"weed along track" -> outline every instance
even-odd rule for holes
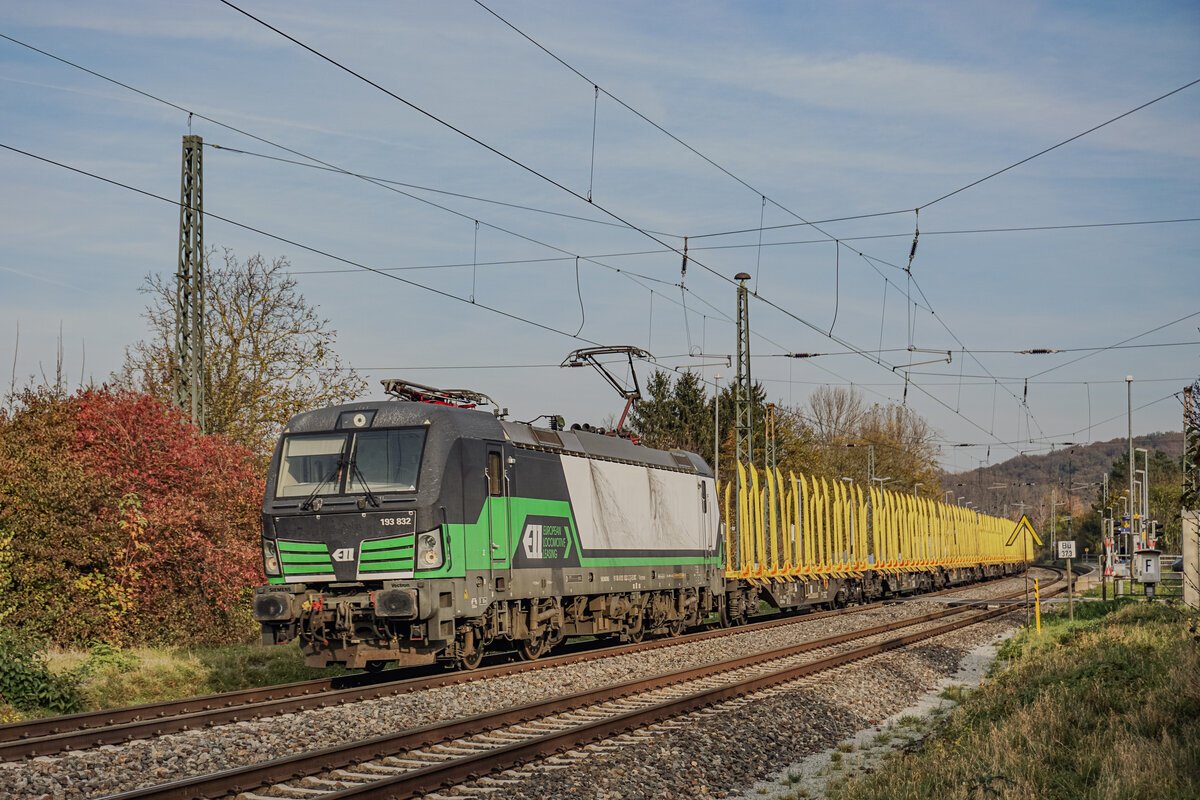
[[[275,718],[0,765],[0,784],[11,786],[12,796],[94,797],[124,794],[129,797],[222,797],[244,792],[282,796],[309,796],[334,787],[321,781],[353,782],[352,775],[374,774],[397,780],[415,769],[426,775],[433,767],[412,762],[437,762],[439,784],[464,780],[467,773],[485,774],[488,758],[507,759],[495,770],[542,757],[539,753],[579,746],[736,697],[791,678],[826,656],[847,661],[883,650],[858,651],[858,643],[886,649],[903,643],[885,644],[897,627],[914,636],[927,636],[943,617],[961,627],[980,616],[966,604],[924,614],[931,602],[922,600],[846,614],[795,617],[732,631],[723,630],[655,642],[656,647],[616,648],[578,660],[563,658],[414,680],[385,699],[284,714]],[[974,596],[984,602],[1022,595],[1012,580],[975,588]],[[283,782],[307,790],[289,795],[260,788]],[[471,762],[451,766],[454,751]]]
[[[702,631],[666,639],[582,651],[532,662],[495,664],[470,671],[408,677],[404,670],[373,674],[352,675],[109,710],[0,725],[0,760],[9,761],[181,732],[337,705],[354,703],[461,684],[485,678],[505,676],[588,662],[608,657],[672,647],[680,643],[704,641],[756,631],[765,631],[839,615],[851,615],[881,608],[882,602],[840,610],[810,613],[802,616],[783,616],[737,628]],[[969,591],[961,587],[924,596],[931,598]]]

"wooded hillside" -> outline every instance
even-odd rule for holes
[[[1122,438],[1085,445],[1065,446],[1053,452],[1035,455],[1021,455],[998,464],[956,473],[946,473],[941,476],[943,488],[965,498],[962,502],[974,501],[979,510],[1013,518],[1020,513],[1020,503],[1026,504],[1024,511],[1039,530],[1049,521],[1052,489],[1059,514],[1081,515],[1097,501],[1103,476],[1128,452],[1128,440]],[[1179,471],[1183,448],[1182,432],[1165,432],[1134,437],[1135,447],[1149,449],[1153,463],[1155,450],[1176,466],[1174,475],[1159,475],[1156,464],[1152,463],[1151,484],[1164,480],[1178,484],[1181,479]],[[1142,454],[1137,454],[1138,469],[1142,462]],[[1125,485],[1112,487],[1118,494]],[[1160,456],[1156,463],[1163,464],[1165,459]]]

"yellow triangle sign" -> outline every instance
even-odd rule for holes
[[[1027,532],[1032,538],[1037,545],[1042,545],[1043,543],[1025,514],[1023,515],[1006,543],[1006,546],[1012,546],[1022,532]]]

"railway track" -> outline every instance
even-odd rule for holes
[[[1013,611],[1011,605],[981,612],[965,605],[724,662],[635,680],[331,748],[112,796],[112,800],[174,800],[239,796],[246,800],[261,798],[269,786],[271,797],[372,798],[405,798],[466,782],[484,779],[498,785],[507,781],[486,776],[624,733],[971,625]],[[895,635],[896,631],[924,626],[922,630]],[[848,642],[871,640],[859,646],[844,647]]]
[[[9,761],[184,731],[267,717],[273,715],[375,699],[495,677],[589,661],[739,633],[761,630],[847,613],[867,611],[885,605],[879,602],[845,609],[779,617],[736,628],[704,631],[629,645],[588,650],[542,659],[534,662],[504,663],[468,671],[388,679],[392,675],[412,675],[400,670],[374,675],[351,675],[130,707],[50,718],[0,726],[0,760]],[[913,599],[933,598],[971,590],[976,584],[918,596]]]

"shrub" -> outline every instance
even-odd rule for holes
[[[53,675],[44,664],[42,649],[30,638],[10,629],[0,628],[0,696],[6,704],[19,711],[36,713],[43,709],[55,714],[67,714],[82,710],[83,702],[78,686],[77,678],[71,675]]]
[[[255,630],[249,610],[250,587],[261,582],[258,517],[263,482],[254,453],[222,436],[200,434],[173,408],[149,396],[121,390],[87,389],[70,397],[45,387],[23,391],[16,399],[16,411],[0,413],[0,621],[63,645],[100,641],[117,646],[140,644],[214,644],[247,640]]]

